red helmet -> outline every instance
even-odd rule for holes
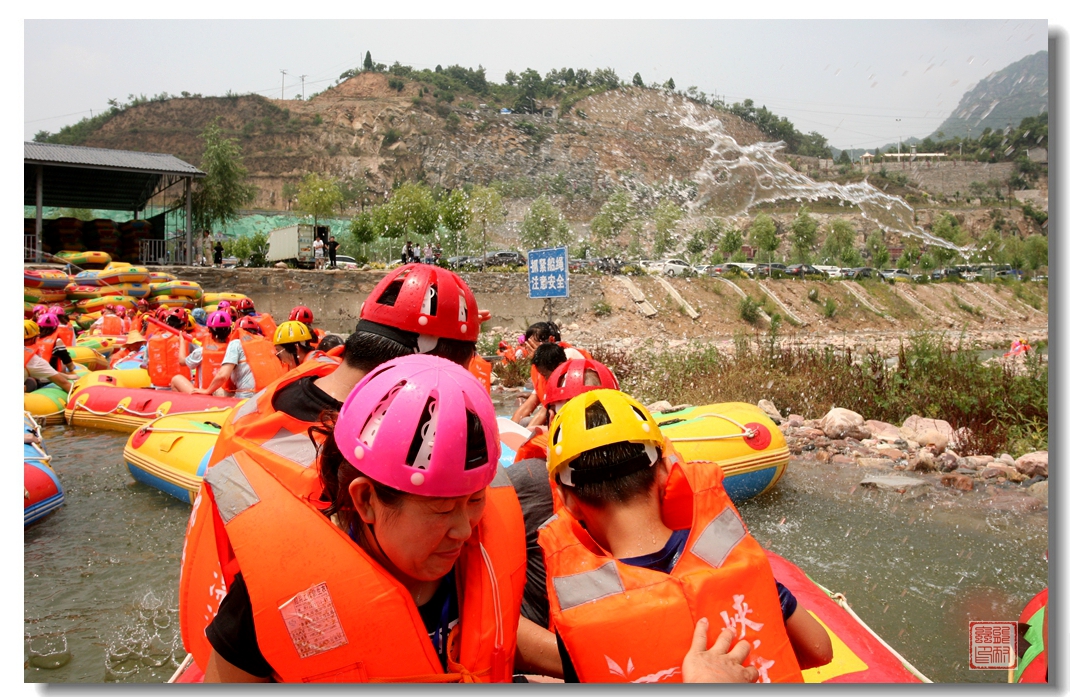
[[[139,299],[136,304],[137,309],[142,312],[148,310],[150,306],[147,300],[143,299]]]
[[[296,306],[291,311],[289,315],[289,321],[298,321],[310,326],[313,321],[313,313],[307,306]]]
[[[608,389],[619,390],[619,384],[615,376],[603,363],[590,359],[570,359],[557,367],[548,378],[544,404],[551,405],[563,403],[582,393],[598,389]]]
[[[165,321],[167,317],[170,313],[171,309],[165,306],[157,307],[155,314],[157,320],[161,321]]]
[[[249,316],[244,316],[238,323],[238,328],[250,332],[262,335],[262,331],[260,326],[255,319]]]
[[[248,311],[254,311],[255,309],[254,305],[252,300],[248,298],[242,298],[237,301],[236,305],[237,311],[244,313]]]
[[[377,284],[361,307],[360,319],[425,336],[475,342],[479,334],[478,309],[474,295],[466,283],[455,273],[433,265],[407,264],[389,273]]]
[[[110,304],[106,304],[105,309],[104,307],[105,311],[115,312],[115,305],[108,303]]]

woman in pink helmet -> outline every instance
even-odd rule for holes
[[[452,362],[434,356],[414,355],[390,360],[367,374],[348,396],[336,418],[328,420],[318,458],[325,501],[315,502],[295,496],[270,468],[239,451],[208,470],[205,480],[219,506],[240,573],[226,580],[228,592],[206,634],[213,649],[206,668],[206,681],[510,682],[524,581],[524,524],[515,494],[497,467],[500,450],[494,408],[486,390],[472,374]]]

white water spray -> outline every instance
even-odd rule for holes
[[[702,117],[693,103],[685,103],[680,118],[681,125],[704,135],[711,144],[707,150],[709,155],[692,178],[699,186],[699,196],[689,204],[692,209],[707,205],[724,216],[740,215],[756,204],[787,199],[814,201],[823,198],[839,198],[841,206],[847,203],[857,206],[863,217],[875,223],[883,230],[916,237],[931,245],[964,251],[949,242],[926,232],[914,224],[914,209],[901,198],[881,191],[866,181],[844,185],[831,182],[816,182],[775,158],[775,153],[785,147],[783,142],[771,143],[761,142],[746,146],[741,145],[725,131],[719,119]]]

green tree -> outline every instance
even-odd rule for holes
[[[803,206],[791,224],[792,259],[798,263],[810,263],[811,253],[811,248],[816,240],[818,226],[817,222],[810,214],[809,209]]]
[[[911,238],[905,244],[897,263],[897,268],[904,270],[908,270],[918,263],[921,252],[916,242]]]
[[[653,211],[652,216],[655,225],[654,248],[654,255],[659,258],[676,245],[675,229],[677,224],[684,216],[684,212],[678,205],[667,199],[663,199]]]
[[[485,269],[485,261],[487,252],[486,235],[488,226],[500,224],[505,221],[505,211],[500,193],[492,187],[475,186],[469,195],[469,206],[471,213],[470,226],[477,226],[482,236],[482,260],[481,264]]]
[[[207,126],[200,136],[204,143],[204,152],[201,159],[200,167],[207,175],[198,181],[192,199],[194,229],[211,231],[217,226],[223,226],[239,217],[239,210],[254,200],[256,188],[246,183],[248,172],[243,163],[241,147],[235,139],[225,137],[216,121]]]
[[[918,261],[918,266],[923,272],[928,273],[936,267],[936,261],[930,253],[926,252],[921,254]]]
[[[613,193],[609,197],[592,220],[591,225],[592,240],[599,251],[607,251],[619,244],[620,237],[630,222],[635,219],[636,215],[629,194],[625,191],[619,189]]]
[[[741,253],[741,249],[743,242],[742,232],[737,228],[733,226],[724,232],[719,244],[719,250],[725,257],[734,261],[737,254]]]
[[[329,177],[321,176],[314,172],[310,172],[303,179],[299,187],[296,199],[295,209],[299,212],[313,217],[313,225],[318,227],[318,218],[327,217],[338,212],[342,204],[343,196],[337,181]]]
[[[887,266],[890,256],[888,249],[883,242],[878,241],[870,250],[873,266],[878,269],[883,269]]]
[[[363,249],[365,245],[370,244],[377,238],[377,233],[372,218],[371,212],[367,211],[362,211],[351,220],[349,228],[349,234],[354,245],[360,245]]]
[[[536,70],[528,68],[521,73],[517,82],[518,96],[514,106],[514,110],[520,113],[533,113],[536,108],[536,98],[543,86],[541,76]]]
[[[417,182],[406,182],[393,191],[388,201],[377,208],[384,211],[380,220],[384,222],[382,236],[395,239],[405,234],[413,234],[425,237],[435,232],[438,222],[438,207],[427,185]]]
[[[837,159],[838,164],[849,166],[851,166],[852,162],[850,154],[847,150],[841,150],[838,160]]]
[[[363,63],[363,69],[366,71],[374,71],[374,63],[371,56],[370,51],[367,51]]]
[[[639,87],[643,87],[644,85],[643,81],[639,72],[634,74],[632,81],[632,85]]]
[[[348,177],[338,182],[338,187],[342,197],[341,202],[341,209],[348,210],[359,206],[360,210],[364,209],[366,196],[368,189],[367,181],[362,177]]]
[[[854,227],[849,221],[842,219],[835,219],[831,224],[830,229],[826,237],[820,253],[820,257],[824,263],[835,263],[843,258],[850,250],[854,249],[854,245],[856,233]]]
[[[1025,253],[1025,246],[1021,238],[1016,235],[1010,235],[1003,240],[1002,249],[1003,261],[1015,269],[1021,269],[1026,264]]]
[[[664,84],[665,89],[670,91],[675,90],[675,84],[673,78],[670,77]]]
[[[439,217],[440,224],[436,233],[445,248],[452,251],[454,255],[459,255],[462,250],[467,251],[470,243],[466,233],[471,223],[472,215],[469,205],[469,196],[463,189],[455,189],[440,199],[438,203]]]
[[[724,223],[719,219],[705,219],[704,224],[694,229],[685,247],[691,263],[702,263],[703,259],[708,256],[711,249],[724,234]]]
[[[937,236],[955,245],[960,245],[963,232],[956,217],[952,213],[945,212],[932,224],[932,233]]]
[[[777,234],[775,222],[768,214],[760,213],[755,219],[750,228],[749,235],[752,242],[757,248],[765,252],[767,263],[771,263],[773,259],[773,254],[780,244],[780,240]]]
[[[1048,267],[1048,238],[1042,235],[1032,235],[1025,239],[1023,254],[1026,268],[1031,271],[1035,272],[1044,267]]]
[[[520,224],[519,235],[520,242],[527,250],[552,247],[569,246],[574,240],[574,235],[563,215],[550,201],[546,196],[540,196],[533,201]]]

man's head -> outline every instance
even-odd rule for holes
[[[630,396],[616,390],[601,389],[584,393],[569,401],[556,416],[550,427],[548,469],[553,483],[558,486],[567,503],[572,497],[583,505],[597,509],[614,504],[625,504],[640,496],[649,495],[657,482],[657,467],[660,463],[664,439],[657,424],[647,409]]]
[[[567,359],[565,351],[562,347],[555,343],[543,343],[535,351],[532,357],[532,364],[536,369],[544,378],[548,378],[558,366],[566,362]]]
[[[314,350],[311,344],[313,337],[308,327],[300,321],[285,321],[277,327],[273,339],[276,349],[276,356],[292,367],[300,364],[308,353]]]
[[[583,358],[569,360],[557,366],[547,379],[547,385],[544,397],[550,420],[556,415],[567,402],[578,395],[598,389],[619,389],[619,383],[608,367],[597,360]],[[546,346],[557,346],[551,343]]]
[[[530,325],[525,332],[525,340],[533,340],[541,344],[552,340],[558,343],[561,339],[560,328],[553,322],[537,322]]]

